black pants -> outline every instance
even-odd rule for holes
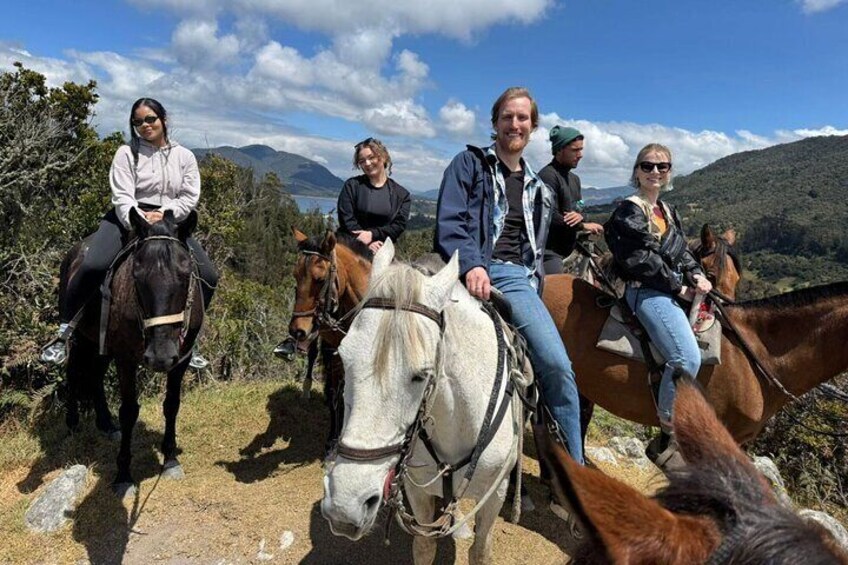
[[[88,246],[78,270],[68,282],[64,301],[60,301],[63,307],[60,313],[61,322],[68,323],[93,295],[97,293],[108,269],[127,241],[128,233],[117,218],[116,212],[113,208],[103,217],[97,230],[88,242]],[[207,255],[200,245],[192,236],[185,241],[192,253],[198,266],[199,276],[208,284],[201,284],[204,304],[208,307],[214,293],[214,288],[218,281],[218,274]]]

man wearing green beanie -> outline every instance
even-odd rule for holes
[[[544,267],[546,274],[558,274],[563,272],[563,260],[574,251],[578,231],[585,230],[597,235],[604,231],[600,224],[584,222],[581,212],[583,206],[580,179],[573,171],[583,157],[584,137],[576,128],[557,125],[550,129],[549,138],[551,143],[553,160],[539,172],[539,176],[551,190],[555,198],[551,227],[545,250]]]

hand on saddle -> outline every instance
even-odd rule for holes
[[[468,271],[465,276],[465,281],[466,287],[470,294],[478,298],[485,300],[489,300],[491,285],[490,279],[486,270],[482,267],[475,267]]]
[[[590,235],[603,235],[604,231],[603,225],[597,223],[585,222],[582,225],[582,230],[586,232]]]
[[[162,220],[164,216],[163,212],[159,210],[155,210],[151,211],[146,211],[142,213],[149,224],[154,224]]]
[[[694,280],[696,284],[695,291],[700,294],[707,294],[712,291],[713,287],[711,283],[707,278],[700,275],[694,275]]]
[[[366,245],[370,245],[373,240],[373,235],[371,231],[367,230],[353,230],[353,234],[355,235],[357,239]]]

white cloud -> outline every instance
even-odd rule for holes
[[[242,0],[236,4],[238,10],[269,15],[304,29],[320,31],[333,35],[341,34],[354,27],[359,29],[374,28],[395,34],[406,33],[435,33],[468,40],[475,33],[499,23],[516,22],[527,24],[540,19],[548,8],[553,5],[553,0],[431,0],[427,2],[417,2],[385,0],[361,0],[354,2],[347,0]],[[179,0],[149,0],[178,10]]]
[[[797,0],[802,7],[802,10],[806,13],[813,13],[824,12],[844,3],[848,0]]]
[[[217,36],[218,27],[216,22],[190,19],[180,22],[172,36],[172,48],[177,60],[182,66],[192,69],[209,69],[224,64],[231,64],[236,61],[239,53],[239,41],[235,35]]]
[[[362,121],[376,132],[385,135],[396,135],[414,137],[435,137],[435,130],[429,120],[423,107],[409,100],[403,100],[395,102],[383,104],[377,107],[366,110],[362,117]]]
[[[441,123],[441,127],[450,134],[456,137],[469,137],[474,134],[476,127],[476,116],[474,112],[461,103],[456,101],[450,101],[439,110],[439,116]]]

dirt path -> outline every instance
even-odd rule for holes
[[[30,438],[21,432],[1,438],[7,446],[18,450],[16,462],[6,453],[0,460],[0,529],[5,541],[0,546],[0,563],[124,563],[133,564],[318,563],[322,564],[401,563],[411,562],[411,539],[394,526],[389,547],[383,545],[383,521],[369,537],[356,543],[332,536],[318,508],[322,490],[320,459],[327,421],[320,399],[302,400],[295,385],[259,384],[210,386],[186,394],[178,422],[178,440],[183,450],[181,460],[187,475],[183,481],[158,480],[162,423],[158,401],[145,402],[134,443],[133,471],[140,486],[137,498],[121,503],[109,491],[117,449],[87,426],[82,432],[68,439],[57,415],[38,426],[42,435]],[[524,515],[518,526],[505,521],[506,509],[495,526],[495,553],[497,563],[551,563],[564,561],[573,542],[560,521],[546,508],[547,492],[538,482],[538,463],[525,455],[525,479],[538,510]],[[89,483],[68,526],[54,535],[34,535],[25,530],[22,516],[41,485],[56,476],[63,467],[82,462],[91,470]],[[466,563],[470,540],[441,540],[438,563]],[[614,472],[639,488],[646,488],[651,477],[632,469]]]

